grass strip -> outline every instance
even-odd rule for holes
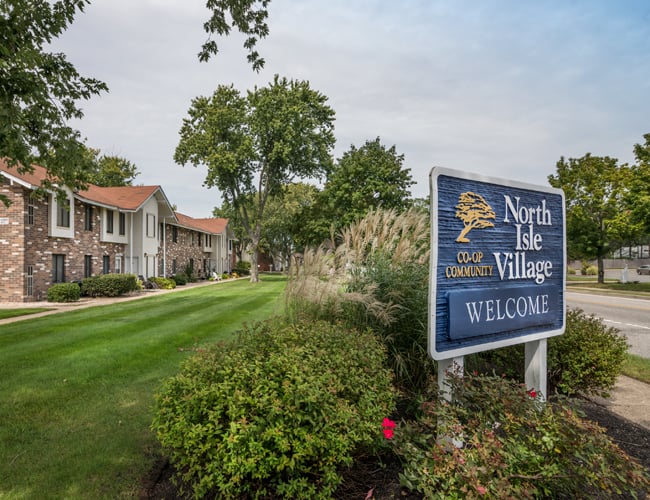
[[[622,369],[622,373],[627,376],[649,384],[650,384],[650,360],[634,354],[627,354]]]
[[[5,319],[38,313],[48,311],[51,309],[49,308],[19,308],[15,309],[0,309],[0,320]]]
[[[244,281],[222,283],[111,305],[77,310],[0,326],[0,464],[0,498],[132,498],[138,496],[141,479],[151,467],[159,452],[155,438],[149,429],[152,416],[153,394],[164,379],[178,372],[180,363],[190,355],[195,346],[231,338],[244,322],[263,319],[280,310],[284,278],[264,275],[262,283],[254,284]]]

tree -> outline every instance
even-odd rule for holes
[[[595,157],[587,153],[583,158],[566,160],[562,158],[556,163],[556,174],[548,177],[550,185],[564,190],[566,206],[566,227],[568,254],[570,258],[596,258],[598,263],[598,283],[604,283],[604,267],[603,258],[609,251],[611,242],[617,238],[620,225],[620,215],[624,208],[622,197],[625,185],[626,167],[619,167],[617,159],[606,157]]]
[[[381,207],[388,210],[393,209],[401,211],[411,206],[409,187],[414,184],[409,169],[403,167],[404,155],[397,154],[395,146],[386,149],[378,137],[374,140],[368,140],[359,149],[352,144],[349,151],[345,152],[328,178],[315,206],[311,208],[311,215],[308,229],[310,233],[306,239],[312,244],[318,244],[343,228],[364,217],[371,209]]]
[[[85,149],[80,138],[80,133],[69,126],[69,120],[82,118],[83,114],[76,102],[108,90],[102,81],[82,77],[63,54],[45,52],[44,47],[64,32],[72,21],[77,11],[82,11],[90,0],[61,0],[53,2],[44,0],[5,0],[0,3],[0,158],[5,158],[11,166],[17,165],[21,172],[32,171],[32,163],[38,158],[48,170],[48,178],[43,187],[53,189],[55,183],[67,185],[73,189],[83,189],[87,180],[85,170],[80,164]],[[0,200],[7,204],[7,198],[0,195]]]
[[[626,199],[634,224],[638,226],[641,233],[646,235],[650,233],[650,133],[643,135],[645,140],[645,144],[637,144],[634,146],[635,164],[630,167],[631,175],[627,197]]]
[[[298,248],[297,236],[304,221],[301,216],[305,207],[312,205],[318,193],[318,189],[312,185],[300,182],[290,184],[285,187],[283,195],[270,198],[268,206],[268,214],[264,222],[262,232],[262,238],[268,247],[271,254],[278,257],[285,268],[289,266],[291,261],[290,257]]]
[[[197,97],[193,101],[180,131],[181,138],[175,152],[174,158],[177,163],[207,166],[206,186],[220,189],[224,199],[237,210],[250,241],[253,256],[251,281],[258,281],[257,260],[266,203],[270,196],[281,196],[283,187],[298,178],[318,177],[331,169],[331,150],[334,144],[333,126],[334,112],[327,104],[327,97],[317,91],[311,89],[308,82],[289,80],[276,76],[267,87],[255,88],[244,97],[232,86],[219,86],[211,97]],[[253,196],[255,201],[252,210],[244,201]]]
[[[135,164],[124,158],[113,155],[108,156],[104,155],[99,156],[100,150],[88,150],[93,152],[95,157],[92,166],[92,170],[89,175],[89,182],[96,185],[105,187],[112,186],[128,186],[132,185],[133,181],[140,173]]]

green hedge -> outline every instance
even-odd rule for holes
[[[157,285],[161,289],[173,289],[177,287],[177,283],[174,279],[161,277],[150,277],[149,280]]]
[[[165,449],[169,451],[182,480],[191,486],[195,498],[307,498],[330,497],[340,482],[339,469],[352,464],[355,452],[382,443],[381,422],[393,409],[393,392],[390,373],[385,367],[385,350],[371,333],[359,334],[325,322],[289,324],[277,319],[246,327],[236,342],[211,347],[186,362],[180,374],[166,382],[157,395],[157,408],[153,428]]]
[[[547,369],[548,373],[549,392],[557,392],[568,395],[580,393],[589,393],[605,395],[615,385],[617,377],[621,374],[622,366],[629,346],[625,338],[619,335],[616,329],[605,325],[602,320],[592,315],[588,315],[579,309],[567,310],[565,334],[548,339]],[[476,370],[483,372],[491,372],[502,373],[521,381],[524,377],[524,344],[490,351],[466,357],[466,366],[469,371]]]
[[[74,302],[79,300],[81,293],[80,287],[78,283],[58,283],[60,284],[55,284],[49,287],[47,291],[47,300],[50,302]]]
[[[133,274],[107,274],[86,278],[82,281],[81,288],[82,295],[93,297],[105,296],[110,297],[120,296],[138,289],[137,277]]]

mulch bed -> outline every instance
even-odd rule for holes
[[[395,499],[408,500],[420,499],[420,496],[402,488],[399,483],[400,464],[398,460],[392,457],[386,457],[381,463],[373,456],[356,462],[354,467],[345,472],[343,484],[339,488],[336,498],[343,500],[391,500]],[[650,431],[613,413],[604,407],[587,399],[577,400],[577,406],[585,413],[586,417],[602,426],[610,437],[619,447],[645,467],[650,473]],[[152,470],[149,476],[144,480],[140,498],[144,500],[152,499],[161,500],[184,500],[171,480],[174,470],[168,461],[161,459]]]

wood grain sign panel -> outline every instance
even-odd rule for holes
[[[564,193],[560,190],[481,176],[435,167],[430,174],[431,188],[432,240],[430,289],[429,352],[434,359],[444,359],[562,334],[565,326],[565,280],[566,270]]]

